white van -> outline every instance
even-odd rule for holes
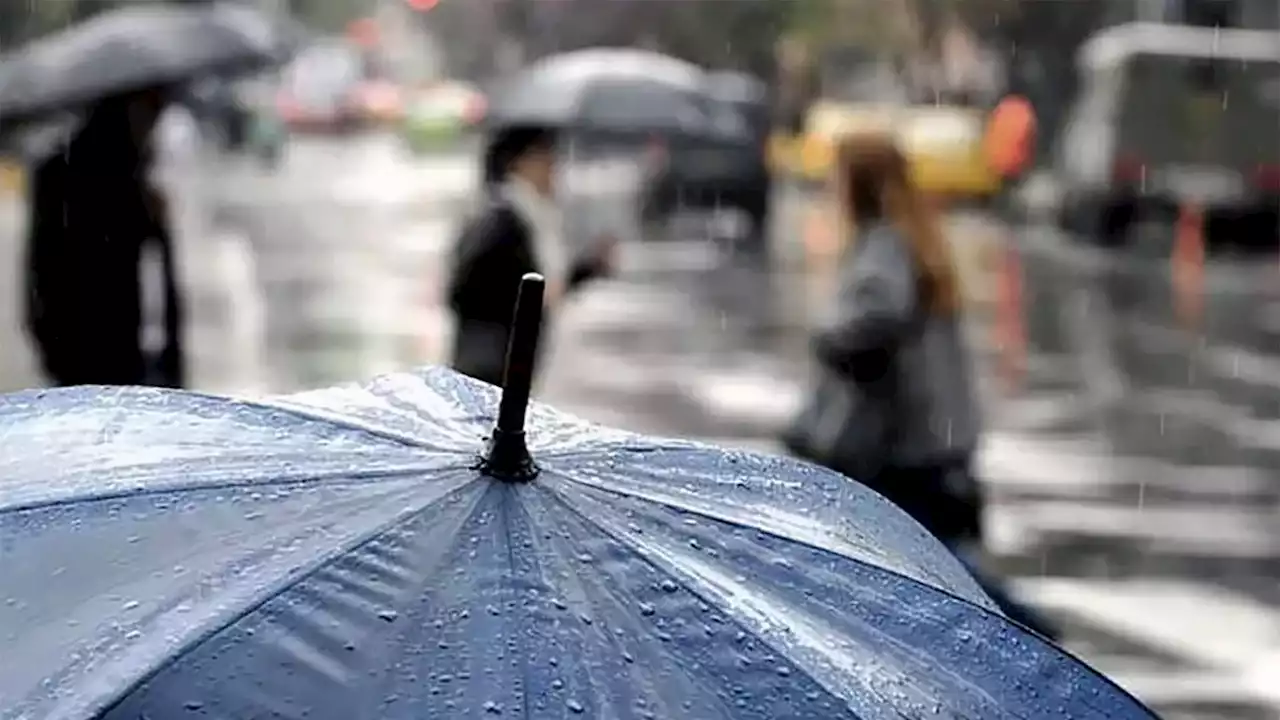
[[[1077,58],[1083,85],[1057,148],[1056,171],[1062,185],[1062,222],[1071,230],[1109,244],[1123,244],[1137,223],[1169,221],[1188,204],[1196,204],[1214,222],[1243,222],[1227,240],[1267,245],[1274,250],[1280,226],[1280,32],[1210,28],[1136,22],[1107,29],[1086,42]]]

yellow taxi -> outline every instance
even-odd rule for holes
[[[0,197],[21,195],[24,191],[25,185],[24,171],[21,165],[13,161],[0,157]]]
[[[974,109],[950,106],[899,106],[817,102],[809,112],[804,134],[792,137],[776,135],[771,141],[770,156],[775,173],[809,182],[825,182],[831,171],[836,140],[844,134],[862,131],[894,132],[912,165],[917,182],[924,191],[940,196],[985,199],[997,193],[1000,186],[1000,178],[989,169],[982,152],[986,114]]]

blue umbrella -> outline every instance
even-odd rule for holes
[[[1000,615],[952,556],[905,515],[854,482],[799,462],[608,430],[527,402],[543,284],[527,277],[508,356],[507,393],[440,368],[259,402],[144,388],[82,388],[10,394],[0,411],[0,718],[310,718],[737,718],[974,718],[1153,719],[1154,714],[1083,664]]]

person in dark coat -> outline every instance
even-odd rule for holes
[[[92,384],[183,387],[182,312],[172,245],[162,196],[147,181],[151,157],[148,139],[166,102],[163,92],[155,90],[107,99],[97,106],[64,152],[47,159],[34,170],[29,197],[30,212],[26,269],[26,325],[36,347],[43,370],[54,384],[61,386]],[[149,356],[142,347],[143,311],[140,269],[144,248],[153,245],[160,253],[164,280],[166,341],[156,357]]]
[[[559,303],[590,280],[609,273],[614,242],[606,240],[584,257],[571,257],[560,234],[559,215],[554,200],[556,161],[556,132],[545,128],[518,127],[499,131],[491,138],[484,157],[485,202],[480,212],[465,225],[455,247],[448,299],[455,321],[451,367],[467,375],[495,385],[501,385],[506,346],[521,276],[536,271],[547,279],[544,325],[548,325]]]

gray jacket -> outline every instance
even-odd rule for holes
[[[833,320],[815,336],[814,347],[822,373],[809,413],[810,441],[816,454],[878,455],[854,460],[853,466],[871,471],[885,464],[914,468],[966,459],[976,446],[981,425],[971,375],[971,364],[959,318],[934,316],[920,307],[914,262],[904,239],[888,224],[865,228],[842,262],[839,291]],[[889,358],[882,352],[896,347],[886,366],[893,381],[887,384],[867,381],[865,365]],[[886,431],[893,442],[885,443]]]

